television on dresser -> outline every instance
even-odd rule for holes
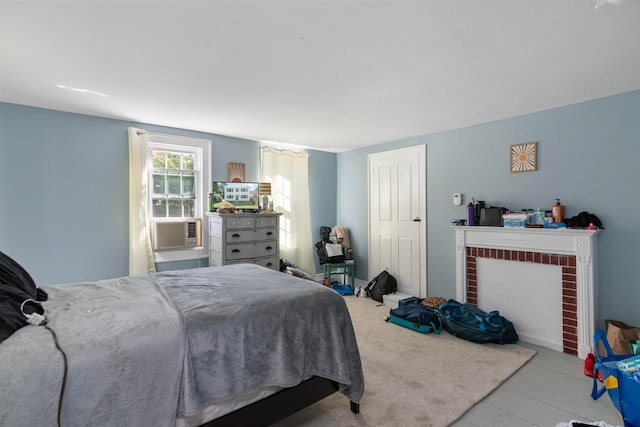
[[[259,182],[213,182],[212,197],[212,202],[214,210],[231,205],[240,210],[258,210],[260,206],[259,199]]]

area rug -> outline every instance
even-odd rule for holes
[[[365,393],[361,402],[361,412],[356,415],[349,410],[349,402],[342,394],[337,393],[275,424],[279,427],[318,426],[408,426],[433,427],[448,426],[490,393],[535,355],[535,351],[516,345],[476,344],[459,339],[443,331],[439,334],[422,334],[385,321],[390,309],[370,299],[345,296],[354,327],[361,355],[365,379]]]

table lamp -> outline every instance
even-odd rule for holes
[[[271,194],[271,183],[269,182],[260,182],[259,187],[259,193],[262,199],[262,210],[270,210],[269,197]]]

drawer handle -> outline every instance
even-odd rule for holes
[[[234,249],[230,252],[234,253],[238,253],[241,251],[238,249]]]
[[[268,251],[269,251],[273,249],[271,246],[268,246],[264,249]]]
[[[241,236],[237,233],[234,233],[232,236],[232,238],[237,238]]]
[[[273,263],[270,262],[266,264],[266,267],[270,267],[273,266]]]
[[[268,236],[272,236],[273,234],[274,233],[270,231],[265,234]]]

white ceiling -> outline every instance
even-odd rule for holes
[[[188,129],[250,139],[271,141],[336,152],[419,135],[444,131],[640,89],[640,0],[629,0],[596,8],[591,0],[206,0],[38,0],[0,0],[0,101]]]

